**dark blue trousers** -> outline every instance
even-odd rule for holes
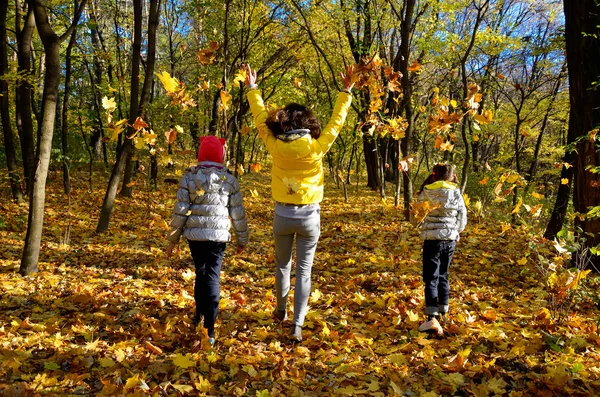
[[[196,277],[194,289],[194,295],[196,306],[196,318],[204,317],[204,327],[207,329],[209,337],[214,337],[214,326],[217,318],[220,295],[220,275],[226,243],[207,241],[189,241],[189,246],[196,270]]]
[[[430,315],[437,315],[441,313],[447,313],[449,308],[449,293],[450,289],[448,275],[449,277],[449,267],[455,251],[456,241],[448,240],[425,240],[423,246],[423,278],[425,285],[425,314]]]

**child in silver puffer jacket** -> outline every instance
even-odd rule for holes
[[[447,164],[438,164],[434,166],[432,174],[425,180],[419,192],[418,202],[428,202],[428,207],[430,211],[425,217],[420,227],[420,237],[424,240],[423,249],[423,278],[425,285],[425,313],[428,317],[426,321],[418,327],[420,332],[434,331],[439,335],[443,335],[443,330],[437,318],[444,318],[449,308],[449,267],[455,251],[456,243],[467,222],[467,213],[465,204],[460,190],[456,184],[456,176],[454,166]]]
[[[195,325],[203,318],[211,346],[215,343],[215,332],[214,327],[217,316],[220,297],[220,275],[226,243],[232,239],[229,230],[232,222],[236,234],[237,252],[241,253],[248,242],[248,228],[240,185],[235,177],[229,173],[223,162],[225,140],[214,136],[201,137],[197,166],[191,168],[183,177],[180,183],[171,223],[171,229],[167,237],[170,243],[166,250],[169,257],[182,235],[187,239],[196,270],[196,277],[194,291],[196,306]]]

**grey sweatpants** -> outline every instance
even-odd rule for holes
[[[317,210],[312,216],[301,219],[296,219],[284,217],[274,214],[273,229],[275,245],[276,267],[276,284],[277,310],[285,312],[287,305],[287,300],[290,288],[290,282],[294,236],[296,237],[296,263],[294,301],[294,312],[293,325],[302,326],[307,312],[308,300],[311,289],[311,270],[316,249],[320,234],[320,214]]]

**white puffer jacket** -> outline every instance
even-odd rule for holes
[[[222,164],[205,161],[190,169],[183,177],[180,183],[171,223],[171,230],[166,238],[172,242],[178,242],[182,234],[187,240],[202,241],[227,242],[231,240],[231,235],[229,231],[231,224],[229,217],[232,219],[238,245],[246,245],[248,241],[248,229],[242,195],[238,181]]]
[[[424,187],[423,191],[418,195],[418,201],[430,201],[430,206],[434,209],[426,216],[421,225],[420,239],[424,240],[458,240],[460,232],[464,231],[467,221],[467,210],[460,190],[455,183],[444,181],[437,181]]]

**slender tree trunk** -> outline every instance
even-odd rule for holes
[[[403,90],[403,106],[405,118],[408,123],[404,136],[401,141],[400,147],[402,155],[399,154],[399,160],[410,155],[413,149],[412,147],[415,127],[415,119],[412,104],[412,84],[410,80],[408,68],[411,51],[411,33],[413,29],[413,16],[416,0],[405,0],[403,9],[404,13],[401,25],[401,33],[400,56],[399,64],[402,77],[401,81]],[[413,186],[410,171],[402,172],[404,191],[403,198],[404,214],[406,221],[411,219],[410,204],[412,200],[413,192]]]
[[[374,142],[373,142],[375,138],[371,138],[367,136],[363,136],[363,150],[366,168],[367,168],[367,186],[373,190],[376,190],[379,185],[378,178],[377,156],[376,149]]]
[[[62,152],[63,178],[64,190],[66,195],[69,196],[71,191],[69,170],[70,166],[70,161],[68,157],[68,142],[67,138],[68,132],[68,116],[71,82],[71,57],[72,49],[76,42],[76,35],[77,31],[73,29],[67,48],[66,55],[64,93],[63,97],[62,120],[61,136]]]
[[[21,77],[18,81],[17,89],[16,106],[17,126],[19,133],[26,186],[29,195],[33,185],[33,176],[35,165],[34,137],[31,99],[34,88],[28,81],[31,71],[31,49],[32,37],[35,27],[35,20],[32,8],[30,6],[26,15],[24,23],[22,27],[20,25],[20,18],[16,18],[16,26],[18,46],[17,58],[18,60],[18,72]],[[17,10],[21,7],[17,1]]]
[[[20,268],[20,274],[25,275],[38,271],[38,264],[42,233],[45,201],[45,189],[49,166],[56,113],[56,105],[58,98],[58,89],[60,81],[60,44],[65,36],[58,37],[52,29],[50,25],[47,13],[47,6],[43,0],[30,0],[30,5],[34,10],[37,29],[44,46],[45,56],[45,81],[42,99],[42,118],[41,133],[39,145],[39,155],[37,159],[37,166],[35,170],[29,209],[28,224]],[[78,21],[85,4],[86,0],[82,0],[82,3],[74,18],[74,22],[65,34],[67,35],[71,33]]]
[[[99,38],[99,29],[94,10],[90,14],[90,33],[93,52],[93,76],[90,72],[91,88],[93,95],[92,99],[93,113],[95,121],[91,136],[91,145],[93,149],[96,160],[100,160],[102,157],[102,137],[103,125],[101,116],[102,112],[100,108],[101,99],[100,86],[102,85],[103,73],[103,66],[98,54],[99,54],[101,50]]]
[[[17,162],[14,142],[13,131],[10,118],[9,83],[4,79],[0,79],[0,114],[4,138],[4,144],[7,160],[7,167],[9,175],[12,197],[16,202],[21,203],[24,199],[20,184],[19,172]],[[5,76],[8,72],[8,61],[6,29],[7,11],[7,7],[0,7],[0,74]]]

